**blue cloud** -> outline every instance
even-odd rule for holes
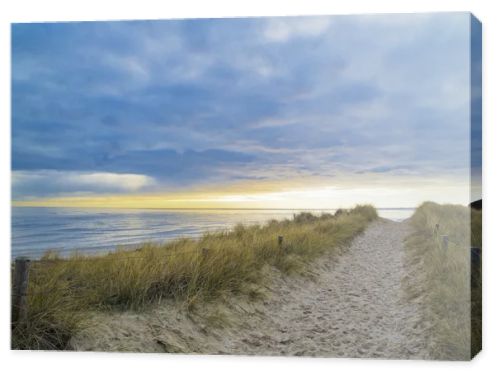
[[[159,183],[154,188],[195,185],[205,181],[224,182],[250,177],[260,179],[276,169],[319,176],[332,176],[343,171],[369,171],[394,173],[388,160],[397,157],[399,166],[410,166],[413,172],[464,170],[468,159],[463,146],[467,141],[467,84],[468,14],[443,14],[430,15],[264,18],[240,19],[16,24],[12,26],[12,166],[14,171],[71,171],[145,175]],[[47,185],[39,194],[50,194],[51,185]],[[29,194],[37,195],[35,186]],[[142,189],[153,189],[151,184]]]

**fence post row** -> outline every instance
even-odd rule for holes
[[[12,303],[12,322],[24,322],[27,317],[27,293],[29,277],[30,260],[25,257],[18,257],[15,261]]]

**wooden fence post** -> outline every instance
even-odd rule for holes
[[[439,224],[436,224],[434,230],[434,235],[437,235],[439,231]]]
[[[284,237],[281,235],[279,235],[278,238],[278,244],[281,249],[282,246]]]
[[[209,249],[207,248],[202,248],[202,254],[205,259],[208,255]]]
[[[12,304],[12,322],[15,323],[24,322],[27,317],[27,292],[29,277],[30,260],[25,257],[18,257],[15,261]]]
[[[443,235],[442,238],[442,244],[444,249],[447,250],[448,250],[448,247],[449,239],[448,235]]]

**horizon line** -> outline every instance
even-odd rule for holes
[[[53,208],[76,209],[120,209],[151,210],[182,210],[186,211],[191,210],[199,211],[216,210],[224,210],[228,211],[233,210],[245,210],[249,211],[266,210],[298,211],[299,210],[321,210],[330,211],[342,209],[350,209],[350,207],[328,208],[223,208],[225,207],[217,208],[171,208],[149,207],[116,207],[84,206],[51,206],[29,205],[11,205],[11,208]],[[374,207],[378,210],[412,210],[417,208],[415,207]]]

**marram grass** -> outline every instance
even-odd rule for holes
[[[470,359],[480,346],[480,333],[471,332],[471,298],[473,305],[478,298],[476,288],[471,296],[470,246],[481,247],[481,214],[473,209],[457,205],[443,205],[427,202],[418,207],[410,221],[414,231],[407,240],[407,262],[417,266],[419,275],[407,285],[409,296],[422,298],[425,325],[430,325],[428,330],[431,357],[436,359],[459,360]],[[447,249],[443,243],[442,235],[447,235],[449,240]]]
[[[41,260],[32,262],[28,293],[28,316],[27,321],[14,326],[12,332],[12,347],[18,349],[64,349],[73,334],[84,327],[88,313],[97,310],[128,309],[139,310],[164,300],[177,301],[185,304],[188,309],[207,300],[215,299],[222,294],[246,294],[251,298],[253,291],[250,287],[262,283],[262,269],[266,264],[288,274],[304,270],[308,262],[325,252],[334,252],[349,242],[366,227],[369,222],[377,218],[376,210],[372,206],[364,205],[350,210],[338,211],[337,215],[325,214],[315,216],[309,213],[301,213],[292,220],[270,221],[265,225],[235,226],[232,230],[208,233],[198,239],[181,239],[165,244],[144,244],[135,251],[118,250],[110,254],[98,256],[85,256],[78,253],[64,260],[52,252],[47,252]],[[282,245],[278,241],[278,235],[283,237]]]

